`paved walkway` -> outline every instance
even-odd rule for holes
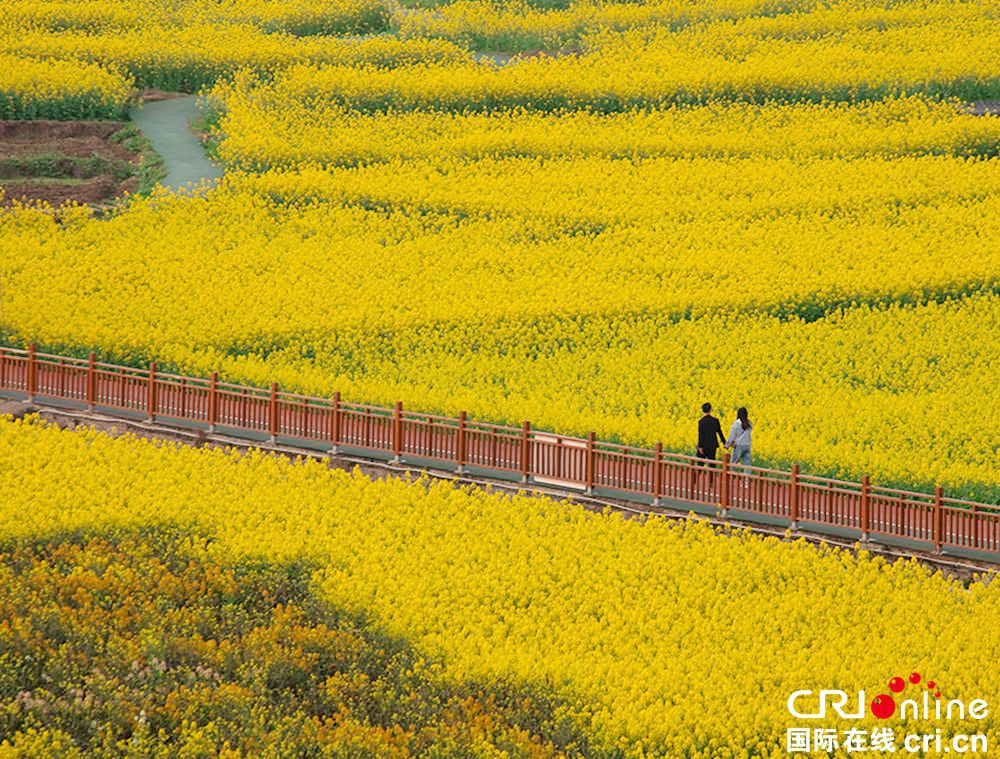
[[[979,101],[971,103],[971,112],[975,115],[987,115],[1000,116],[1000,100],[994,100],[990,101]]]
[[[131,112],[131,119],[150,141],[155,151],[162,157],[167,173],[161,184],[168,189],[177,190],[200,185],[205,180],[211,185],[222,176],[221,168],[208,159],[198,137],[190,130],[190,125],[199,115],[196,96],[184,96],[147,103]]]

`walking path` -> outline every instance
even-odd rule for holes
[[[196,96],[184,96],[145,103],[142,107],[133,109],[130,115],[134,123],[150,141],[154,149],[163,159],[167,174],[161,184],[170,191],[199,186],[203,181],[213,185],[222,175],[222,169],[207,158],[199,139],[189,126],[199,115]]]
[[[975,115],[986,116],[991,115],[996,116],[1000,116],[1000,100],[993,100],[989,101],[976,101],[971,104],[971,112]]]
[[[467,469],[462,474],[441,466],[440,462],[402,462],[398,464],[370,452],[343,448],[336,454],[331,453],[327,444],[321,449],[280,440],[270,444],[259,436],[247,435],[231,429],[207,435],[203,428],[179,420],[148,422],[140,414],[103,410],[89,411],[80,403],[39,403],[37,398],[31,407],[22,399],[4,402],[14,394],[0,391],[0,415],[11,413],[17,420],[29,412],[38,412],[43,420],[65,427],[76,428],[78,424],[115,436],[128,432],[146,439],[241,450],[261,449],[293,459],[310,458],[328,462],[329,467],[353,471],[357,469],[372,480],[396,477],[412,482],[422,473],[435,478],[483,488],[490,491],[502,491],[565,499],[567,493],[557,488],[548,488],[536,482],[525,483]],[[706,521],[718,530],[746,529],[757,534],[784,540],[804,539],[811,543],[829,545],[852,551],[862,548],[889,561],[901,558],[912,558],[965,582],[980,574],[991,574],[997,571],[995,563],[982,557],[930,553],[915,544],[869,543],[859,546],[855,536],[799,528],[790,535],[784,526],[754,519],[752,514],[731,514],[721,519],[714,509],[687,503],[665,501],[658,506],[637,502],[618,493],[596,493],[592,495],[573,493],[572,499],[583,508],[599,513],[610,508],[632,518],[643,519],[656,516],[679,520],[693,518]]]

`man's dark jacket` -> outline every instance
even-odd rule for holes
[[[705,455],[714,457],[720,443],[725,445],[725,438],[722,431],[719,419],[710,415],[703,415],[698,424],[698,446]]]

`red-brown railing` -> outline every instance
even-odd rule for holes
[[[470,420],[464,412],[456,419],[404,411],[401,404],[388,408],[342,402],[339,393],[324,399],[280,392],[276,385],[263,389],[220,382],[216,373],[204,380],[159,372],[154,363],[147,369],[99,363],[92,354],[88,360],[38,353],[33,346],[27,350],[0,347],[0,390],[79,402],[89,407],[142,413],[150,420],[162,417],[204,424],[212,431],[219,427],[262,433],[272,441],[279,437],[324,442],[333,452],[344,447],[455,467],[506,473],[564,490],[591,493],[598,489],[651,499],[718,506],[725,517],[731,510],[770,517],[795,529],[803,524],[820,533],[826,528],[846,529],[865,539],[901,538],[926,544],[936,552],[946,547],[998,554],[991,559],[1000,562],[1000,507],[944,497],[940,486],[931,494],[873,487],[867,477],[851,482],[800,474],[798,464],[788,471],[732,466],[727,457],[711,465],[690,456],[663,452],[661,444],[651,450],[597,441],[592,432],[585,440],[532,429],[527,421],[519,429]]]

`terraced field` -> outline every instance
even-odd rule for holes
[[[323,1],[12,0],[0,24],[0,344],[206,377],[345,399],[534,428],[692,454],[701,402],[713,401],[727,429],[741,405],[753,419],[753,463],[930,492],[1000,505],[1000,244],[1000,16],[992,3],[726,0],[616,3],[575,0]],[[585,515],[572,505],[336,475],[255,456],[170,450],[7,422],[0,433],[3,555],[14,611],[0,640],[1,740],[15,755],[268,752],[288,736],[331,755],[783,756],[790,690],[881,688],[894,673],[934,673],[946,697],[994,699],[986,659],[995,646],[994,583],[951,584],[921,568],[707,531]],[[90,592],[147,594],[178,626],[166,632],[136,606],[138,646],[115,639],[117,675],[95,677],[97,657],[37,650],[50,665],[29,664],[21,642],[49,635],[88,640],[101,615],[60,627],[63,587],[79,576]],[[144,96],[198,93],[197,130],[225,176],[203,189],[154,189],[162,170],[124,120]],[[268,673],[218,663],[215,646],[241,661],[243,640],[274,640]],[[196,637],[169,587],[215,587]],[[61,570],[37,569],[47,613],[32,615],[23,573],[57,555]],[[154,566],[160,589],[106,578]],[[271,600],[261,606],[227,594],[246,579]],[[339,636],[351,655],[330,663],[315,642]],[[287,592],[287,562],[308,562],[308,580]],[[993,719],[945,726],[994,737]],[[240,566],[266,560],[265,578]]]

